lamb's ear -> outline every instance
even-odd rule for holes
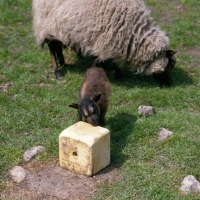
[[[68,106],[73,108],[78,109],[78,104],[76,103],[71,103],[73,104],[68,104]]]
[[[171,56],[177,53],[177,51],[171,50],[167,50],[166,53],[167,56]]]
[[[93,101],[96,102],[100,99],[101,95],[102,94],[99,94],[95,96],[92,98]]]

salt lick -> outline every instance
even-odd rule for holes
[[[109,165],[110,161],[110,132],[108,129],[98,126],[93,126],[87,123],[80,121],[64,130],[59,137],[59,158],[61,167],[69,170],[73,172],[86,175],[91,176],[97,173],[104,168]]]

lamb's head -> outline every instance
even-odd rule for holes
[[[154,78],[159,82],[161,86],[165,86],[169,87],[172,83],[172,71],[175,65],[176,61],[174,55],[177,52],[172,50],[167,50],[167,51],[157,58],[151,65],[153,65],[152,69],[153,68],[156,69],[156,65],[159,66],[164,66],[166,67],[162,68],[162,71],[155,71],[153,74]]]
[[[100,113],[97,103],[97,101],[100,99],[101,95],[102,94],[97,95],[92,98],[85,98],[81,100],[79,104],[74,103],[67,106],[72,107],[79,110],[78,111],[78,121],[81,121],[82,119],[82,117],[85,122],[89,123],[94,126],[100,126],[99,118],[100,114],[99,111]]]

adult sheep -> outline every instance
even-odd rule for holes
[[[48,44],[53,63],[54,71],[56,78],[62,76],[59,69],[59,64],[61,68],[65,63],[62,51],[63,46],[71,48],[81,52],[82,55],[90,55],[96,57],[98,61],[104,61],[110,59],[120,67],[126,66],[132,71],[142,74],[148,75],[152,75],[163,85],[170,85],[172,70],[175,64],[175,59],[173,56],[176,52],[169,49],[169,39],[161,29],[154,25],[148,9],[142,0],[72,0],[33,0],[32,6],[33,10],[33,28],[38,46],[43,46],[45,42]]]

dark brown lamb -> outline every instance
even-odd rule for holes
[[[105,116],[107,111],[108,105],[108,100],[111,93],[111,87],[109,81],[103,68],[100,68],[95,66],[90,68],[86,71],[86,72],[79,95],[79,103],[77,104],[78,103],[69,104],[68,106],[73,108],[78,109],[78,121],[82,121],[82,120],[89,123],[94,126],[104,126],[105,124]]]

